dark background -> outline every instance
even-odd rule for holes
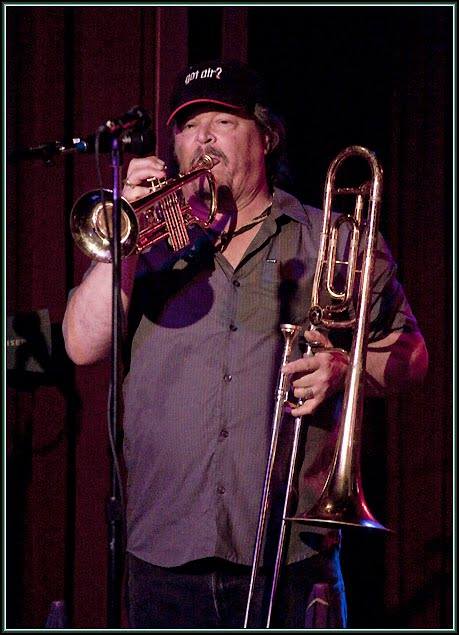
[[[403,396],[368,405],[365,422],[363,461],[365,491],[372,511],[395,532],[389,535],[362,532],[345,535],[343,557],[349,599],[350,628],[447,628],[452,626],[452,396],[451,383],[452,289],[452,58],[453,6],[263,7],[131,7],[127,6],[6,7],[7,80],[7,151],[93,131],[107,119],[139,103],[154,110],[159,154],[167,158],[169,143],[164,130],[168,96],[175,73],[186,63],[223,56],[246,60],[266,76],[275,105],[287,122],[292,192],[320,207],[326,170],[333,157],[345,146],[358,143],[375,150],[384,168],[384,200],[380,225],[399,265],[399,274],[430,351],[430,370],[424,386]],[[7,164],[7,314],[15,318],[16,332],[36,333],[32,350],[15,351],[7,373],[6,448],[7,488],[7,627],[43,628],[52,601],[64,600],[71,627],[102,628],[106,625],[106,539],[105,505],[109,490],[109,452],[106,426],[107,364],[75,369],[63,353],[60,331],[68,290],[78,282],[90,262],[74,246],[68,227],[69,212],[76,197],[97,186],[94,156],[59,157],[52,167],[38,161]],[[42,325],[32,322],[38,310],[47,311],[51,321],[48,341]],[[106,158],[101,169],[110,188],[110,171]],[[40,359],[41,373],[29,362]]]

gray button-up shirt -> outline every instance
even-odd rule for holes
[[[159,566],[176,566],[195,559],[216,556],[238,563],[251,564],[271,431],[274,394],[283,344],[279,326],[284,321],[306,326],[323,215],[280,190],[275,190],[271,214],[267,217],[235,271],[221,253],[215,253],[209,240],[198,233],[193,248],[176,255],[162,241],[141,257],[133,296],[131,320],[136,331],[132,340],[130,370],[125,381],[125,457],[128,470],[128,550],[138,557]],[[303,463],[299,477],[299,509],[307,510],[320,493],[333,452],[336,435],[336,401],[332,401],[308,421]],[[381,238],[379,242],[371,316],[371,339],[379,339],[392,330],[416,329],[416,323],[395,275],[395,265]],[[290,562],[309,556],[320,549],[318,539],[329,538],[334,532],[297,525],[293,529],[289,551]],[[275,495],[279,494],[288,452],[292,418],[287,415],[284,427]]]

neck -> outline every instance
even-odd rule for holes
[[[256,219],[261,214],[272,204],[272,195],[267,184],[253,192],[246,192],[241,196],[234,198],[229,190],[225,188],[219,191],[219,202],[218,207],[221,213],[221,222],[227,232],[229,230],[234,231]]]
[[[266,208],[270,206],[272,202],[272,195],[267,187],[262,191],[258,192],[255,196],[239,202],[237,202],[237,216],[236,229],[248,223],[253,220],[266,210]]]

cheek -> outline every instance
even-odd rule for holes
[[[183,156],[184,152],[184,143],[181,141],[176,139],[175,141],[174,148],[175,153],[178,159],[179,159]]]
[[[192,153],[192,144],[190,140],[185,137],[178,136],[175,138],[174,149],[176,156],[179,161],[187,159]]]
[[[265,152],[264,154],[264,147],[261,141],[258,136],[253,136],[248,139],[244,146],[239,148],[239,156],[241,160],[243,165],[247,168],[251,168],[256,165],[264,161]]]

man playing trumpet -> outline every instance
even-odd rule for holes
[[[132,628],[241,628],[244,620],[253,550],[270,437],[275,382],[279,371],[281,344],[280,323],[287,322],[304,326],[306,340],[319,339],[324,347],[312,356],[303,356],[299,343],[286,369],[291,376],[292,394],[304,403],[290,411],[293,416],[307,415],[308,431],[299,478],[299,507],[310,508],[320,494],[330,463],[336,436],[337,407],[348,367],[349,356],[332,346],[333,333],[307,331],[312,286],[323,215],[277,187],[284,142],[283,126],[270,110],[261,80],[249,68],[235,63],[213,62],[188,67],[178,78],[168,121],[181,174],[189,171],[205,153],[215,159],[214,174],[218,193],[218,213],[211,231],[192,230],[191,246],[174,253],[163,240],[142,254],[124,259],[122,300],[130,325],[130,363],[124,386],[124,450],[128,476],[127,528],[128,532],[129,616]],[[377,249],[366,364],[367,394],[383,395],[407,388],[423,379],[428,364],[424,341],[398,280],[392,258],[381,237]],[[327,627],[344,627],[346,618],[345,596],[339,562],[339,530],[298,526],[292,528],[273,626],[300,629],[312,624],[308,610],[315,585],[326,585],[328,606]],[[111,342],[111,264],[96,263],[70,297],[64,321],[64,335],[68,353],[76,364],[90,364],[108,355]],[[152,156],[130,161],[123,196],[133,202],[149,192],[147,178],[166,178],[166,166],[160,158]],[[270,560],[269,534],[253,600],[260,613]],[[282,487],[288,448],[287,429],[284,454],[281,449],[273,496],[273,517]]]

